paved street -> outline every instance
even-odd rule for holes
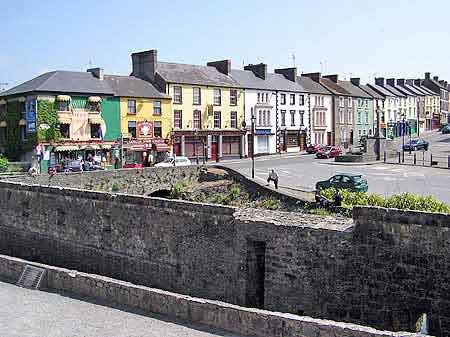
[[[6,283],[0,282],[0,297],[3,303],[0,307],[0,336],[5,337],[109,337],[117,336],[126,337],[215,337],[219,336],[228,337],[238,337],[231,334],[215,332],[207,328],[173,321],[154,315],[150,315],[126,309],[112,308],[84,301],[56,293],[50,293],[25,289]]]
[[[270,169],[274,168],[278,172],[280,179],[280,186],[285,187],[312,190],[317,181],[327,179],[337,173],[343,172],[363,174],[369,182],[369,192],[375,192],[387,196],[398,193],[409,192],[425,195],[433,195],[445,202],[450,203],[450,170],[423,167],[403,166],[389,164],[361,165],[354,166],[346,165],[335,165],[333,160],[317,160],[314,155],[293,154],[280,156],[261,157],[255,159],[255,176],[258,181],[265,183]],[[444,153],[449,151],[446,146],[450,147],[450,139],[449,135],[436,134],[426,137],[432,141],[430,149]],[[220,164],[234,169],[247,176],[251,176],[251,159],[245,159],[236,161],[225,161]]]

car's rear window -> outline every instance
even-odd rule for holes
[[[353,180],[357,183],[363,182],[363,180],[362,176],[353,176]]]

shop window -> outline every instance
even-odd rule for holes
[[[162,125],[161,121],[155,121],[154,124],[154,135],[155,137],[159,137],[162,138]]]
[[[154,101],[153,104],[153,114],[156,115],[161,115],[161,101]]]
[[[238,128],[237,113],[236,111],[231,111],[230,116],[230,127],[233,128]]]
[[[214,128],[221,128],[221,112],[219,111],[215,111],[214,114]]]
[[[59,101],[59,111],[69,111],[70,103],[69,101]]]
[[[136,100],[128,100],[128,114],[131,115],[135,115],[136,113]]]
[[[237,90],[233,89],[231,90],[230,91],[230,105],[232,106],[236,106],[237,104]]]
[[[131,136],[131,138],[136,138],[136,122],[134,121],[129,121],[128,124],[128,132]]]
[[[90,124],[91,138],[100,139],[101,137],[101,135],[100,124],[94,123],[96,124]]]
[[[182,110],[174,110],[174,127],[177,128],[182,128]]]
[[[214,89],[214,105],[216,106],[220,106],[221,104],[221,90],[219,89]]]
[[[62,123],[64,124],[60,124],[60,132],[62,136],[62,138],[67,139],[71,138],[70,137],[70,124]]]
[[[201,88],[199,87],[194,87],[193,90],[193,104],[196,105],[200,105],[201,103]]]
[[[181,104],[182,102],[182,87],[180,86],[174,86],[174,98],[173,103],[177,104]]]
[[[194,129],[200,129],[201,127],[201,111],[197,110],[194,110],[193,115],[193,125]]]

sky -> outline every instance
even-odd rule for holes
[[[296,65],[300,72],[321,72],[325,74],[339,74],[340,78],[360,77],[363,82],[373,82],[374,77],[419,78],[427,71],[444,79],[450,80],[450,1],[442,0],[379,0],[375,1],[347,0],[238,1],[156,0],[89,0],[66,1],[36,0],[0,0],[0,84],[0,89],[10,88],[47,71],[58,70],[84,71],[90,67],[102,66],[107,74],[128,74],[132,71],[130,53],[150,49],[158,49],[158,60],[205,65],[207,61],[231,59],[233,68],[241,69],[244,64],[265,62],[271,70]]]

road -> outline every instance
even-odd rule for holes
[[[0,337],[34,337],[38,336],[55,337],[108,337],[115,336],[138,337],[215,337],[219,336],[226,337],[239,337],[235,335],[215,331],[206,327],[173,321],[166,318],[120,307],[114,308],[105,306],[100,303],[88,302],[63,294],[24,289],[8,283],[0,282],[0,296],[2,303],[0,310]]]
[[[417,166],[404,166],[388,164],[361,165],[355,166],[345,165],[335,165],[333,160],[317,160],[314,155],[291,154],[291,155],[279,155],[255,158],[255,179],[260,182],[265,183],[270,169],[274,168],[278,173],[281,187],[309,190],[313,190],[317,181],[327,179],[337,173],[343,172],[361,174],[366,177],[369,185],[369,192],[374,192],[386,196],[405,192],[409,192],[424,195],[432,195],[445,202],[450,204],[450,170]],[[224,161],[220,164],[232,168],[249,177],[251,176],[251,159]],[[446,152],[445,144],[450,141],[449,135],[435,134],[428,138],[431,142],[431,149],[439,149],[440,154]]]

